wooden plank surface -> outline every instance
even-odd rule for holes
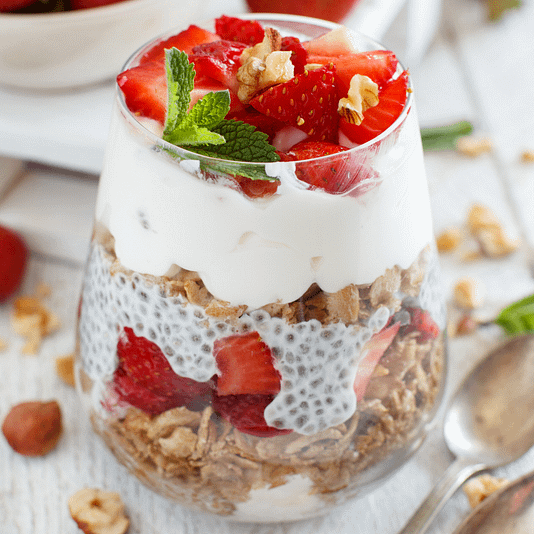
[[[320,519],[287,524],[260,525],[234,524],[203,514],[193,513],[171,504],[142,486],[123,469],[93,434],[74,391],[55,377],[54,359],[73,350],[76,308],[82,273],[79,265],[55,260],[42,253],[33,255],[25,290],[31,293],[44,280],[53,290],[48,303],[60,316],[63,328],[45,341],[38,356],[20,355],[22,341],[14,335],[9,324],[10,303],[0,306],[0,337],[9,340],[9,349],[0,354],[0,418],[6,414],[10,405],[28,399],[58,399],[63,408],[65,433],[57,449],[44,459],[26,459],[12,452],[4,440],[0,438],[0,521],[2,534],[75,534],[78,530],[68,514],[67,497],[85,485],[120,491],[132,520],[131,534],[325,534],[395,534],[414,511],[451,461],[440,434],[439,419],[421,449],[408,463],[375,492]],[[467,264],[452,256],[442,256],[444,285],[449,297],[455,281],[466,273],[479,279],[488,287],[487,303],[481,313],[491,317],[506,304],[534,291],[530,250],[534,243],[534,166],[521,163],[518,157],[524,148],[534,149],[534,116],[532,112],[534,1],[524,0],[523,7],[496,24],[486,22],[480,0],[446,0],[441,28],[424,61],[413,68],[421,124],[440,124],[462,118],[474,120],[477,133],[492,138],[494,151],[474,160],[453,152],[425,155],[436,232],[452,224],[462,224],[470,206],[477,201],[491,207],[513,235],[524,238],[521,250],[503,260],[484,260]],[[450,340],[449,394],[469,369],[502,336],[498,327],[479,329],[474,335]],[[465,496],[459,491],[444,509],[431,529],[431,534],[449,534],[469,510]],[[514,477],[534,467],[534,450],[512,466],[494,471],[501,476]],[[385,43],[395,49],[396,28],[385,35]]]

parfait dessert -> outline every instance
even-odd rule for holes
[[[420,444],[440,400],[444,376],[444,312],[420,138],[409,77],[393,53],[335,23],[282,15],[219,18],[209,27],[194,26],[154,41],[136,53],[120,74],[106,158],[99,188],[94,230],[81,299],[77,352],[77,382],[93,424],[113,452],[146,485],[181,504],[241,521],[282,521],[314,516],[368,490],[401,465]]]

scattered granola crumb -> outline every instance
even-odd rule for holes
[[[129,527],[129,520],[125,514],[124,509],[124,505],[119,494],[114,492],[109,492],[98,489],[86,488],[79,491],[70,497],[68,504],[71,516],[77,524],[80,529],[86,534],[125,534]]]
[[[66,355],[62,356],[56,358],[55,362],[56,372],[59,377],[67,384],[73,387],[75,386],[74,371],[74,352]]]
[[[459,246],[462,240],[462,234],[461,230],[457,227],[454,226],[447,228],[436,237],[436,242],[439,253],[448,252],[454,250]]]
[[[504,478],[497,478],[489,474],[483,474],[474,478],[473,478],[465,483],[463,489],[469,501],[470,506],[474,508],[487,497],[507,484],[508,480]]]
[[[472,316],[468,314],[463,314],[460,318],[456,324],[454,330],[454,337],[458,337],[468,335],[476,331],[478,327],[478,323]]]
[[[456,143],[456,149],[461,153],[467,156],[472,157],[477,157],[492,150],[492,143],[490,139],[486,138],[479,138],[471,136],[463,136],[458,139]]]
[[[8,342],[1,338],[0,339],[0,352],[1,352],[5,351],[8,347]]]
[[[51,296],[52,292],[51,287],[47,284],[44,282],[40,282],[37,287],[35,291],[35,297],[39,299],[43,299]]]
[[[483,304],[485,293],[485,286],[479,281],[469,277],[463,277],[456,282],[454,289],[454,298],[457,305],[463,308],[472,309],[480,308]]]
[[[524,163],[534,163],[534,150],[526,150],[521,153],[521,161]]]
[[[60,326],[59,317],[50,310],[37,298],[28,296],[22,296],[15,301],[11,318],[11,324],[16,333],[26,338],[26,342],[22,349],[22,353],[33,355],[38,353],[43,338],[58,330]]]

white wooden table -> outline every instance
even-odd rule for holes
[[[87,485],[118,491],[123,497],[131,519],[131,534],[363,534],[396,534],[452,460],[442,440],[439,420],[422,447],[410,461],[375,492],[320,519],[288,524],[259,525],[237,524],[180,509],[146,489],[125,471],[92,433],[74,391],[59,380],[54,371],[54,359],[73,350],[77,297],[81,282],[81,265],[89,238],[97,181],[95,176],[35,167],[20,172],[17,162],[2,160],[0,168],[18,176],[6,191],[0,179],[0,221],[24,230],[33,252],[24,290],[31,293],[42,280],[53,288],[48,304],[61,317],[62,327],[58,333],[46,339],[38,356],[24,356],[20,351],[23,342],[12,333],[9,323],[10,303],[0,305],[0,338],[9,339],[9,349],[0,354],[0,419],[4,417],[11,405],[25,400],[57,398],[63,409],[65,431],[57,449],[45,458],[28,459],[15,454],[0,436],[0,531],[4,534],[74,534],[78,532],[65,504],[70,494]],[[474,121],[477,134],[492,138],[494,151],[473,160],[454,152],[429,153],[425,155],[436,233],[451,224],[463,224],[468,209],[475,201],[491,207],[510,232],[523,238],[521,250],[504,259],[463,263],[452,257],[442,256],[445,288],[450,299],[453,284],[463,274],[478,278],[488,288],[486,303],[480,313],[492,318],[505,305],[534,292],[533,266],[534,228],[534,164],[520,163],[520,153],[525,149],[534,149],[534,61],[534,0],[524,0],[522,9],[510,13],[499,23],[486,22],[481,0],[445,0],[440,28],[423,62],[412,66],[421,125],[442,124],[465,118]],[[448,395],[477,360],[503,336],[498,327],[488,327],[469,336],[451,339]],[[459,491],[441,512],[431,530],[431,534],[450,534],[470,510],[465,496]],[[494,473],[511,479],[534,468],[534,450],[523,459]],[[402,13],[383,39],[386,45],[398,51],[403,46]],[[98,169],[100,145],[91,141],[87,169]],[[9,131],[0,132],[0,154],[13,156],[6,141]],[[97,96],[112,94],[107,86],[97,90]],[[103,126],[107,120],[105,114],[96,121]],[[100,139],[101,130],[90,139]],[[50,164],[44,157],[33,158]]]

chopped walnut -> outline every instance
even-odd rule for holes
[[[55,362],[56,372],[59,377],[68,385],[73,387],[75,386],[74,371],[74,355],[75,354],[72,353],[56,358]]]
[[[480,282],[470,277],[465,277],[458,280],[454,288],[454,297],[456,304],[463,308],[470,309],[475,309],[481,307],[484,301],[485,291],[484,285]]]
[[[274,85],[286,82],[294,77],[294,67],[291,61],[291,51],[281,51],[281,34],[272,28],[266,28],[263,41],[250,48],[245,49],[240,58],[241,66],[237,73],[237,79],[239,83],[238,97],[242,103],[248,103],[255,94]]]
[[[118,493],[105,491],[91,488],[86,488],[79,491],[70,497],[68,504],[71,516],[77,524],[80,529],[86,534],[125,534],[129,527],[129,520],[125,514],[124,509],[124,505]]]
[[[37,354],[41,344],[42,338],[58,330],[60,326],[59,318],[52,312],[38,299],[34,297],[23,296],[17,299],[14,304],[13,313],[11,319],[12,326],[16,333],[26,338],[26,343],[21,351],[26,354]]]
[[[462,234],[460,229],[456,227],[449,227],[439,234],[436,238],[436,243],[439,253],[448,252],[454,250],[458,247],[462,240]]]
[[[357,74],[352,77],[347,97],[339,99],[338,110],[339,115],[345,118],[349,123],[357,125],[361,124],[363,118],[363,113],[368,109],[377,105],[379,101],[378,96],[378,85],[366,76]]]
[[[456,143],[456,149],[461,153],[467,156],[472,157],[477,157],[492,150],[492,143],[490,139],[486,138],[478,138],[471,136],[463,136],[458,139]]]
[[[467,221],[467,225],[470,232],[477,240],[485,256],[493,258],[506,256],[513,252],[519,247],[520,241],[509,237],[498,219],[492,210],[485,206],[480,204],[475,204],[471,208],[468,214]]]
[[[463,489],[469,501],[470,506],[474,508],[487,497],[507,484],[509,482],[504,478],[497,478],[487,473],[476,477],[470,480],[465,483]]]

